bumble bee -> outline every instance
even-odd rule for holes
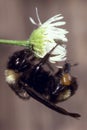
[[[69,62],[65,62],[64,66],[62,68],[58,68],[57,72],[53,74],[51,72],[44,69],[44,64],[45,66],[54,48],[50,51],[50,52],[45,55],[42,59],[38,59],[38,58],[34,56],[34,54],[31,50],[27,49],[22,50],[14,53],[9,59],[7,64],[7,68],[5,71],[6,82],[7,82],[10,87],[20,98],[25,99],[29,99],[30,97],[30,96],[42,103],[53,110],[62,114],[77,118],[81,116],[77,113],[73,113],[69,112],[62,108],[56,105],[59,102],[65,101],[73,95],[74,95],[78,87],[77,81],[75,77],[70,74],[71,69],[71,65]]]

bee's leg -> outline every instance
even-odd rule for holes
[[[64,74],[65,73],[69,73],[71,71],[71,67],[77,66],[78,64],[79,63],[71,64],[69,62],[65,61],[65,63],[63,67]]]
[[[65,62],[64,67],[63,65],[63,69],[64,73],[69,73],[71,70],[71,64],[69,62]]]
[[[52,48],[41,60],[39,63],[39,66],[45,64],[48,60],[51,55],[51,54],[58,45],[58,44]]]

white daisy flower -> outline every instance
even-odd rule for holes
[[[33,18],[30,17],[30,21],[35,25],[39,27],[38,28],[34,30],[30,36],[29,40],[29,44],[32,45],[33,45],[34,52],[38,57],[43,58],[52,48],[58,44],[58,45],[54,50],[52,53],[52,55],[49,59],[50,62],[54,63],[59,61],[63,61],[66,60],[66,45],[63,43],[65,42],[69,41],[68,40],[66,36],[66,34],[69,32],[64,29],[63,29],[59,27],[66,24],[66,22],[64,21],[59,21],[63,19],[63,16],[60,14],[56,15],[49,19],[45,22],[42,24],[39,17],[38,12],[36,7],[36,12],[38,23],[35,22]]]

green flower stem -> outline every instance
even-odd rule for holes
[[[29,46],[29,41],[27,40],[10,40],[0,39],[0,44],[7,44],[20,46]]]

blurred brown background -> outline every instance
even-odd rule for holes
[[[82,116],[80,120],[76,120],[69,117],[64,116],[53,111],[49,109],[43,105],[32,99],[29,101],[24,102],[15,95],[5,82],[4,76],[4,72],[7,60],[9,55],[10,55],[15,51],[19,49],[21,49],[21,47],[2,45],[0,45],[0,99],[0,130],[78,130],[87,129],[87,0],[34,0],[0,0],[0,38],[9,39],[16,39],[18,40],[27,39],[34,28],[34,26],[30,23],[29,19],[29,15],[35,18],[35,7],[38,7],[40,18],[44,21],[54,15],[60,13],[62,13],[65,18],[65,21],[67,21],[67,25],[64,27],[71,32],[67,35],[69,40],[67,44],[68,54],[68,58],[72,64],[73,63],[78,62],[79,64],[80,65],[74,68],[73,67],[72,74],[77,76],[78,78],[79,88],[76,94],[72,98],[65,102],[61,104],[58,104],[64,107],[68,110],[73,112],[77,112],[81,114]]]

